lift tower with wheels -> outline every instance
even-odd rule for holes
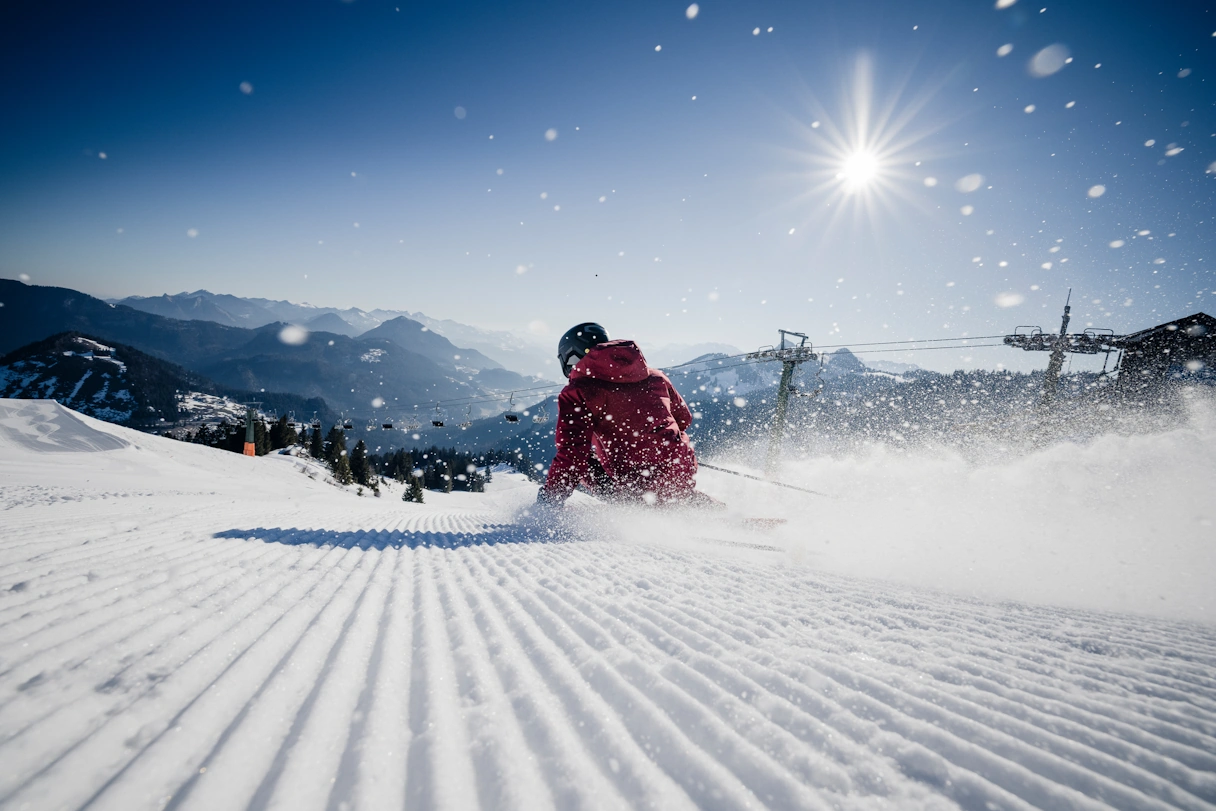
[[[792,380],[799,364],[819,360],[819,355],[814,352],[807,335],[800,333],[779,329],[780,341],[778,346],[745,355],[748,360],[771,361],[780,361],[783,367],[779,387],[776,408],[765,469],[767,475],[772,476],[775,472],[779,461]],[[796,345],[792,338],[800,339]]]
[[[1108,360],[1110,353],[1118,348],[1118,342],[1121,337],[1116,335],[1110,329],[1087,329],[1081,333],[1069,334],[1071,288],[1065,305],[1059,334],[1045,334],[1039,327],[1019,326],[1012,335],[1006,335],[1003,340],[1004,344],[1027,351],[1050,351],[1050,357],[1044,377],[1040,408],[1049,409],[1056,397],[1065,354],[1091,354],[1106,353]]]

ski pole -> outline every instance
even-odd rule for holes
[[[830,497],[832,496],[808,489],[795,486],[732,470],[701,462],[699,462],[698,467],[722,472],[765,483],[814,495],[825,497]]]

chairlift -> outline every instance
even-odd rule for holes
[[[343,420],[342,427],[344,431],[354,431],[353,420],[347,418]]]
[[[391,418],[386,418],[384,422],[380,425],[382,430],[394,430],[394,424]]]
[[[433,427],[440,428],[444,427],[445,423],[445,416],[439,404],[437,403],[434,414],[431,420]]]
[[[320,430],[321,426],[321,422],[317,416],[315,411],[313,417],[311,421],[311,427],[315,430]]]
[[[538,408],[538,412],[531,417],[534,424],[543,424],[549,422],[549,417],[546,410],[543,406]]]
[[[472,425],[471,414],[471,405],[467,406],[465,418],[459,425],[462,430],[466,430]]]
[[[295,429],[297,426],[297,422],[294,415],[294,412],[289,412],[288,417],[288,427]]]
[[[514,404],[514,395],[512,391],[510,398],[508,409],[503,415],[505,420],[509,423],[515,424],[519,422],[519,415],[513,412]]]

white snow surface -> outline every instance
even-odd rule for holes
[[[424,505],[364,497],[304,475],[290,456],[250,458],[131,431],[76,414],[51,401],[0,402],[0,809],[783,808],[1213,808],[1216,797],[1216,633],[1206,608],[1160,609],[1192,588],[1183,575],[1212,584],[1211,530],[1195,522],[1210,498],[1174,515],[1195,492],[1213,492],[1211,424],[1199,421],[1172,434],[1058,446],[1002,466],[884,455],[792,465],[786,474],[836,497],[815,502],[703,482],[708,490],[791,522],[773,533],[748,531],[737,518],[617,513],[576,504],[565,522],[540,521],[522,512],[536,490],[521,477],[498,474],[486,494],[427,494]],[[1144,603],[1131,599],[1121,614],[1076,607],[1112,603],[1109,595],[1080,593],[1062,607],[1056,590],[1019,590],[1025,567],[1036,565],[1044,578],[1102,579],[1127,552],[1125,524],[1142,529],[1181,584],[1159,601],[1153,571]],[[1098,482],[1060,493],[1062,474],[1106,465]],[[1070,543],[1061,573],[1041,570],[1055,545]],[[955,570],[935,581],[934,565],[962,555]],[[1086,558],[1100,571],[1091,578],[1068,567]],[[1051,528],[1067,509],[1081,512],[1065,530]],[[1011,572],[1005,589],[988,570]],[[1162,499],[1151,521],[1139,511]]]

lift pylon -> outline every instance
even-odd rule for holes
[[[762,361],[780,361],[783,366],[765,470],[767,475],[771,476],[775,473],[779,461],[792,380],[798,365],[806,362],[819,360],[819,355],[814,352],[807,335],[800,333],[779,329],[780,341],[778,346],[745,355],[746,359]],[[791,338],[799,339],[796,346]]]
[[[1071,289],[1069,289],[1063,314],[1059,334],[1046,334],[1037,326],[1020,326],[1015,329],[1015,333],[1004,337],[1003,344],[1028,351],[1047,351],[1051,353],[1044,379],[1040,403],[1042,407],[1049,407],[1055,399],[1065,354],[1088,354],[1109,353],[1119,348],[1117,342],[1121,338],[1108,329],[1088,329],[1081,333],[1069,334]]]

